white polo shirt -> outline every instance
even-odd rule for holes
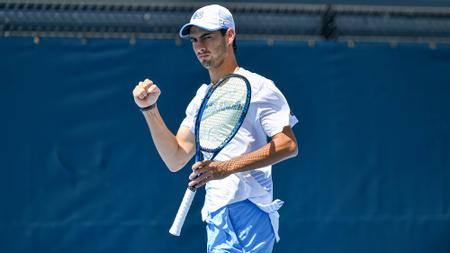
[[[271,137],[278,133],[280,133],[285,126],[293,126],[298,122],[295,116],[291,114],[289,106],[285,98],[272,81],[264,77],[246,70],[240,67],[235,73],[245,76],[250,82],[252,95],[248,112],[242,126],[232,140],[219,153],[214,160],[223,161],[254,151],[267,144],[267,137]],[[273,187],[271,171],[271,166],[267,166],[249,171],[236,173],[220,180],[213,180],[208,182],[205,187],[206,192],[205,201],[202,211],[202,219],[205,220],[209,213],[213,212],[229,204],[248,199],[255,204],[261,209],[269,214],[275,233],[277,241],[279,240],[278,231],[278,221],[279,215],[277,211],[284,203],[280,200],[273,200]],[[207,91],[208,85],[204,84],[197,90],[196,95],[189,104],[186,110],[186,116],[181,125],[189,128],[192,133],[195,133],[195,123],[197,112],[204,97]]]

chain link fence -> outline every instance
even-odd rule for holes
[[[283,40],[305,40],[309,41],[330,40],[358,41],[409,42],[450,43],[450,7],[371,6],[310,4],[228,3],[226,5],[234,15],[237,25],[237,32],[240,39]],[[192,13],[203,4],[199,3],[141,3],[137,4],[73,3],[30,3],[0,2],[0,36],[6,37],[15,36],[102,38],[128,38],[177,39],[178,28],[188,21]]]

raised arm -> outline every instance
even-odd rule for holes
[[[167,127],[159,112],[156,103],[161,92],[157,85],[155,85],[151,80],[147,79],[135,86],[133,92],[133,96],[136,103],[140,108],[151,108],[144,111],[143,112],[145,118],[151,134],[151,136],[159,154],[167,166],[170,171],[175,172],[181,169],[192,157],[195,152],[195,140],[194,136],[187,127],[180,127],[180,128],[175,136]]]

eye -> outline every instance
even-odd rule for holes
[[[210,34],[205,34],[207,35],[202,36],[202,38],[201,38],[203,41],[212,39],[214,37]]]

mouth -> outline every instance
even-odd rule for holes
[[[197,55],[197,56],[199,60],[203,60],[207,58],[209,55],[210,54],[204,53],[200,54]]]

